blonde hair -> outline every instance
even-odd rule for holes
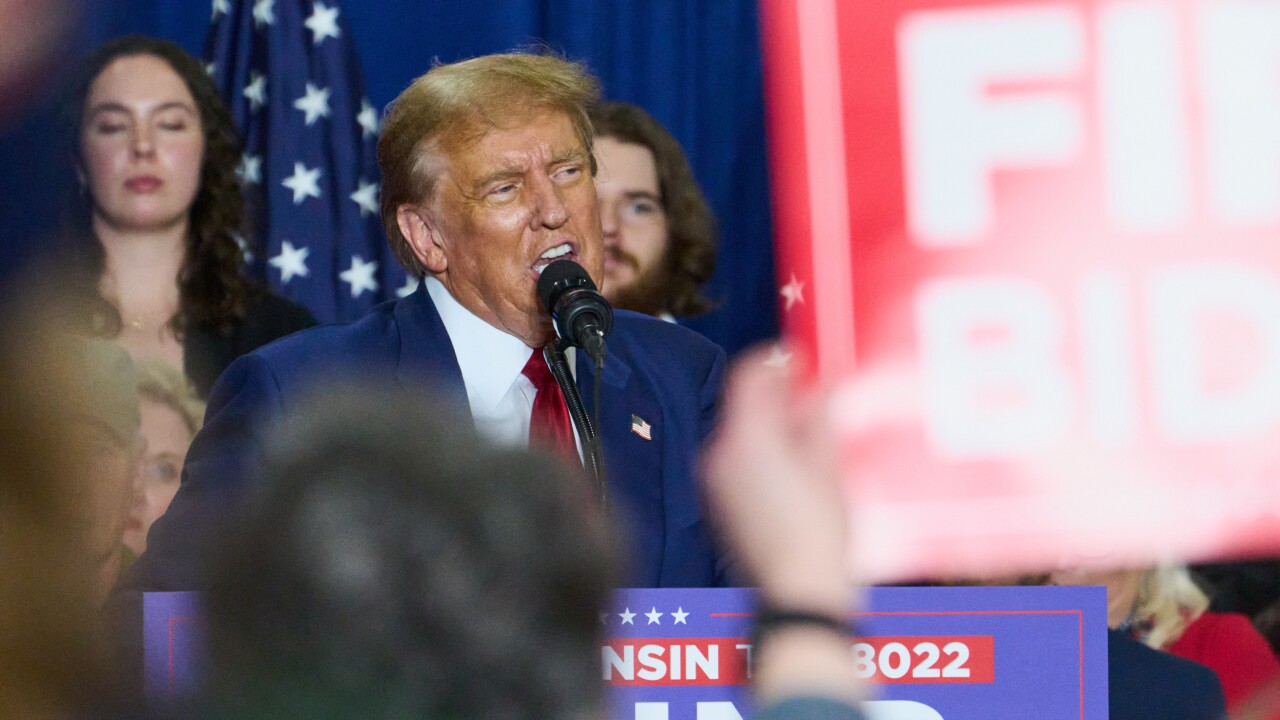
[[[1156,649],[1163,649],[1179,639],[1188,626],[1198,618],[1209,606],[1209,598],[1193,581],[1185,565],[1162,565],[1144,571],[1135,603],[1133,616],[1146,629],[1142,639],[1144,643]]]
[[[201,428],[205,411],[205,404],[200,400],[193,387],[182,372],[168,363],[153,359],[143,359],[136,362],[138,399],[151,401],[167,406],[180,416],[192,436]]]
[[[417,202],[433,194],[436,177],[423,160],[424,152],[433,145],[443,150],[454,150],[489,130],[545,109],[567,114],[588,157],[592,149],[592,127],[586,109],[599,98],[599,82],[580,64],[546,53],[519,53],[483,56],[451,64],[439,64],[417,79],[388,106],[378,146],[378,159],[383,182],[380,194],[381,218],[391,246],[402,266],[416,277],[427,273],[400,231],[396,215],[400,205]]]

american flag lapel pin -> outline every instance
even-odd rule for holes
[[[633,413],[631,416],[631,431],[648,442],[652,440],[652,425]]]

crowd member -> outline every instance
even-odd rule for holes
[[[1108,587],[1108,625],[1150,646],[1198,663],[1214,671],[1220,683],[1228,712],[1238,718],[1258,691],[1271,684],[1280,683],[1280,665],[1266,641],[1243,614],[1209,612],[1210,600],[1194,582],[1184,565],[1169,565],[1157,567],[1103,571],[1060,571],[1052,577],[1058,584],[1096,584]]]
[[[574,259],[599,281],[603,253],[591,160],[592,132],[584,107],[597,95],[597,83],[577,65],[545,54],[492,55],[435,67],[405,90],[386,113],[379,145],[382,217],[396,255],[409,272],[426,277],[417,293],[384,305],[352,325],[316,328],[264,347],[232,363],[213,390],[205,425],[191,445],[180,490],[148,536],[148,549],[128,577],[128,590],[196,589],[204,585],[198,561],[209,530],[228,519],[257,475],[259,439],[280,414],[315,385],[339,374],[426,383],[465,409],[486,438],[521,447],[549,416],[535,412],[543,399],[568,423],[563,400],[538,350],[554,339],[549,319],[534,293],[540,270],[554,259]],[[599,421],[613,531],[625,538],[630,564],[624,585],[640,587],[726,585],[729,564],[710,538],[702,518],[695,479],[695,454],[712,425],[724,364],[724,352],[694,332],[641,315],[618,311],[608,341],[609,354],[599,379],[589,363],[576,363],[577,383],[586,389],[600,383],[602,403]]]
[[[152,523],[166,511],[179,485],[180,475],[191,440],[202,424],[205,407],[180,371],[162,361],[148,359],[136,363],[138,396],[140,405],[141,433],[145,448],[141,463],[135,498],[124,534],[124,545],[135,557],[145,550],[147,533]]]
[[[70,85],[64,105],[68,161],[73,164],[80,189],[68,196],[56,263],[71,270],[66,282],[80,302],[75,321],[94,334],[116,340],[136,358],[155,357],[182,368],[204,397],[216,378],[234,358],[272,340],[315,323],[307,310],[270,293],[243,275],[243,253],[237,238],[243,227],[244,202],[236,169],[240,159],[240,142],[229,113],[200,62],[171,42],[131,35],[111,41],[91,53]]]
[[[753,353],[739,360],[726,390],[722,422],[706,452],[706,492],[714,521],[760,594],[753,658],[755,695],[764,708],[756,718],[845,720],[862,716],[856,707],[866,690],[855,673],[848,618],[855,608],[854,582],[848,556],[848,506],[841,487],[833,429],[822,392],[795,393],[789,375],[766,363],[763,354]]]
[[[715,221],[679,144],[663,126],[638,106],[617,102],[603,102],[591,109],[591,120],[597,136],[594,151],[599,166],[597,185],[605,247],[603,292],[614,306],[670,319],[696,316],[710,309],[712,304],[702,295],[702,288],[714,272],[716,256]]]
[[[255,489],[248,511],[224,541],[212,544],[219,554],[207,599],[208,691],[197,701],[208,718],[481,718],[499,720],[603,717],[603,687],[599,677],[600,609],[604,607],[615,569],[603,526],[582,500],[574,472],[546,456],[484,445],[466,423],[407,387],[341,390],[330,388],[301,405],[269,437],[261,464],[268,482]]]

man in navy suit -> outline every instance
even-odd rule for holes
[[[534,291],[542,268],[557,258],[579,262],[599,285],[602,280],[603,245],[594,178],[591,125],[585,109],[598,95],[597,83],[577,65],[548,55],[494,55],[437,67],[415,81],[389,108],[378,150],[382,173],[381,216],[399,262],[425,282],[412,296],[382,306],[353,325],[322,327],[296,334],[237,360],[212,389],[206,423],[188,453],[182,485],[167,514],[154,524],[145,553],[125,582],[131,590],[197,589],[203,586],[202,543],[229,523],[237,503],[252,500],[260,442],[279,417],[330,376],[426,384],[466,409],[482,435],[509,446],[527,443],[537,389],[524,372],[555,335]],[[696,452],[711,427],[719,397],[725,355],[716,345],[680,327],[633,313],[618,311],[600,379],[589,362],[576,362],[575,375],[584,398],[601,382],[600,431],[608,477],[609,509],[630,560],[625,582],[634,586],[708,586],[726,583],[725,562],[711,542],[700,509],[694,474]]]

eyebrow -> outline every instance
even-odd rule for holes
[[[120,103],[109,101],[101,103],[92,107],[86,115],[90,118],[104,112],[119,112],[130,113],[131,109]],[[152,113],[160,112],[171,109],[179,109],[184,110],[194,115],[196,110],[188,103],[174,100],[163,103],[150,111]]]
[[[515,164],[511,164],[503,166],[484,176],[475,183],[474,190],[481,190],[496,182],[521,176],[524,172],[523,167]],[[552,165],[575,161],[584,162],[587,155],[581,148],[572,148],[555,152],[547,164]]]
[[[623,195],[626,200],[646,199],[650,200],[656,204],[661,205],[662,203],[661,197],[656,193],[645,190],[626,191]]]

